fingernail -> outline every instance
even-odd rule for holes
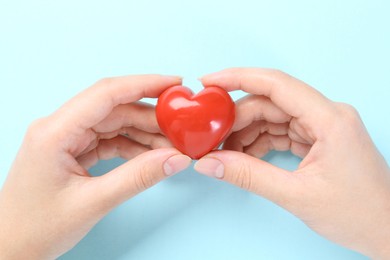
[[[192,160],[191,158],[185,155],[179,154],[180,155],[175,155],[171,157],[166,160],[163,166],[164,172],[167,176],[170,176],[175,174],[185,169],[191,164]]]
[[[224,174],[224,166],[220,160],[212,158],[202,158],[195,164],[194,169],[200,173],[211,177],[219,178],[219,179],[223,178]]]

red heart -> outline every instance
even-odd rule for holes
[[[182,86],[176,86],[168,89],[159,96],[156,108],[156,114],[158,123],[162,131],[178,150],[194,159],[198,159],[217,147],[224,139],[229,132],[234,122],[235,116],[235,105],[228,93],[223,89],[219,87],[207,87],[195,96],[189,88]]]

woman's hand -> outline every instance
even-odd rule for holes
[[[153,107],[148,105],[134,102],[144,97],[156,97],[167,88],[181,83],[181,79],[177,77],[154,75],[142,75],[103,79],[71,100],[52,115],[34,122],[29,129],[0,195],[0,259],[54,259],[70,249],[107,213],[114,207],[167,177],[189,166],[191,159],[172,148],[156,149],[162,147],[170,147],[170,143],[160,134]],[[86,170],[100,159],[107,159],[119,156],[131,160],[101,177],[91,177]]]
[[[340,244],[375,258],[390,258],[390,177],[388,165],[374,145],[356,111],[351,106],[331,101],[306,84],[284,73],[272,70],[251,68],[239,68],[226,70],[202,77],[202,83],[206,86],[218,86],[230,91],[240,89],[251,94],[237,102],[236,119],[233,132],[224,144],[224,151],[212,152],[197,162],[195,169],[207,175],[221,179],[265,197],[285,208],[304,221],[307,225],[320,234]],[[258,158],[266,154],[269,150],[290,150],[303,159],[296,171],[292,172],[278,168]]]

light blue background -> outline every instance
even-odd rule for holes
[[[49,114],[72,96],[102,77],[138,73],[161,73],[182,75],[187,85],[198,91],[201,87],[196,78],[204,74],[233,66],[273,67],[281,69],[309,83],[334,100],[351,103],[359,110],[375,142],[388,161],[390,157],[389,126],[390,50],[390,3],[384,0],[270,1],[205,1],[104,1],[10,1],[0,0],[0,86],[1,90],[0,185],[3,181],[22,140],[26,128],[33,119]],[[198,175],[192,170],[187,170],[149,190],[120,206],[100,222],[82,242],[60,259],[303,259],[365,259],[365,257],[331,243],[312,232],[293,216],[268,201],[227,184]],[[288,153],[274,154],[265,159],[286,168],[294,169],[300,161]],[[122,162],[118,159],[102,163],[93,169],[94,174],[100,174]],[[241,94],[237,92],[233,98],[238,98]]]

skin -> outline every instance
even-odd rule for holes
[[[280,71],[255,68],[232,68],[205,76],[201,80],[204,86],[220,86],[228,91],[242,90],[250,94],[237,102],[236,111],[236,121],[233,127],[233,131],[224,144],[224,150],[210,153],[197,162],[195,169],[201,173],[230,183],[269,199],[292,213],[319,234],[339,244],[362,253],[374,259],[390,259],[390,171],[386,162],[376,148],[355,109],[349,105],[333,102],[308,85]],[[291,172],[279,168],[259,159],[270,150],[291,151],[303,159],[297,170]]]
[[[145,97],[156,97],[167,88],[181,83],[181,78],[177,77],[156,75],[141,75],[105,79],[98,82],[75,97],[50,116],[38,120],[30,126],[6,181],[0,193],[0,259],[54,259],[69,250],[82,239],[95,224],[114,207],[149,187],[189,166],[191,159],[172,148],[159,148],[171,146],[169,142],[160,134],[153,107],[135,101]],[[100,159],[107,159],[119,156],[130,160],[119,167],[100,177],[91,177],[87,170]]]
[[[223,151],[212,152],[197,162],[195,169],[202,173],[226,181],[271,200],[293,213],[315,231],[331,240],[376,259],[389,259],[390,253],[390,169],[375,147],[356,111],[351,106],[330,101],[308,85],[279,71],[250,68],[238,68],[226,70],[203,77],[202,81],[205,86],[219,86],[229,91],[239,89],[251,94],[237,102],[236,121],[231,134],[225,143]],[[70,249],[111,209],[149,187],[187,167],[190,163],[190,158],[175,150],[160,132],[151,106],[136,102],[143,97],[156,97],[168,87],[181,84],[181,79],[177,77],[154,75],[142,75],[105,79],[79,94],[50,116],[38,120],[31,125],[0,194],[0,259],[54,259]],[[303,159],[297,171],[291,172],[278,168],[258,159],[270,150],[290,150]],[[86,170],[100,159],[107,159],[118,156],[129,159],[127,163],[100,177],[91,177]]]

